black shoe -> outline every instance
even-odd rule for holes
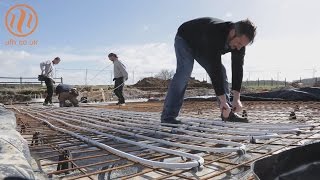
[[[161,120],[161,123],[174,124],[181,124],[182,122],[177,120],[174,118],[169,118]]]
[[[248,119],[244,117],[242,117],[235,113],[231,111],[229,115],[230,116],[226,118],[225,119],[221,113],[221,116],[222,120],[228,122],[236,122],[249,123]]]
[[[123,106],[127,105],[123,102],[122,103],[118,102],[117,104],[116,102],[116,105]]]

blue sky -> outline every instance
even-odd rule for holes
[[[180,24],[194,18],[208,16],[215,17],[230,21],[235,21],[247,18],[251,19],[257,26],[258,33],[255,43],[248,48],[245,63],[245,70],[244,79],[263,79],[277,78],[282,79],[286,78],[290,80],[305,77],[319,76],[318,43],[320,39],[320,23],[317,19],[320,15],[318,8],[320,4],[317,0],[304,1],[300,0],[263,0],[259,1],[249,0],[240,1],[232,0],[223,1],[213,0],[102,0],[49,0],[42,1],[28,0],[0,0],[0,76],[36,76],[39,72],[39,61],[49,60],[56,56],[60,56],[63,60],[57,67],[57,76],[63,76],[67,83],[79,84],[84,83],[84,71],[73,71],[64,69],[89,69],[88,78],[92,84],[100,84],[111,83],[110,79],[111,63],[105,59],[108,52],[115,52],[126,65],[130,76],[135,78],[129,78],[129,83],[133,83],[145,76],[154,75],[162,69],[175,69],[175,55],[173,49],[173,41],[176,31]],[[6,11],[15,4],[27,4],[32,6],[37,12],[39,19],[39,25],[34,33],[24,38],[13,37],[6,29],[4,23]],[[23,39],[40,41],[37,46],[6,46],[4,42],[10,39],[19,40]],[[199,65],[195,65],[193,75],[199,79],[206,79],[205,72]],[[223,61],[230,76],[230,55],[223,56]],[[107,66],[106,70],[93,79],[98,71]],[[316,69],[315,73],[310,69]]]
[[[4,14],[11,5],[20,4],[29,4],[36,10],[39,16],[39,27],[36,32],[30,37],[42,40],[40,45],[58,47],[69,46],[86,49],[91,47],[95,47],[126,44],[130,44],[171,41],[179,24],[190,19],[202,16],[208,16],[213,15],[223,17],[227,8],[216,9],[214,13],[207,14],[212,8],[207,6],[216,6],[220,4],[211,0],[203,1],[191,1],[177,0],[173,1],[169,0],[154,1],[144,0],[136,0],[132,1],[126,0],[111,0],[98,1],[70,0],[66,1],[62,0],[48,1],[21,1],[4,0],[1,4],[6,6],[1,6],[1,12]],[[194,5],[203,12],[195,11]]]

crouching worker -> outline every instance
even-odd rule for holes
[[[76,88],[74,88],[70,85],[64,84],[59,84],[56,88],[56,95],[58,95],[59,105],[61,107],[71,107],[69,106],[79,107],[79,103],[77,99],[77,97],[79,94]],[[69,103],[65,102],[68,101],[67,100],[71,102]]]

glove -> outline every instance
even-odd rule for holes
[[[113,78],[113,81],[117,80],[115,79],[117,78]]]

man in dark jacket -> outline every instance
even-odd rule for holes
[[[79,105],[79,101],[78,103],[77,97],[79,94],[77,90],[77,89],[70,85],[64,84],[59,84],[56,88],[56,95],[58,95],[59,105],[61,107],[68,107],[73,105],[74,107],[78,107]],[[71,102],[70,103],[66,103],[67,100]]]
[[[161,122],[164,123],[178,124],[182,122],[176,120],[182,105],[187,84],[192,72],[194,61],[194,59],[204,68],[210,77],[218,100],[221,112],[221,117],[224,121],[243,122],[248,122],[246,119],[241,117],[235,113],[241,111],[242,105],[240,99],[240,92],[243,75],[243,66],[245,51],[245,46],[252,43],[256,34],[256,28],[251,21],[247,20],[240,21],[235,23],[231,22],[227,22],[213,18],[199,18],[183,23],[179,28],[175,40],[175,49],[177,61],[177,67],[176,72],[170,84],[165,101],[161,117]],[[225,68],[221,62],[221,55],[229,52],[231,52],[232,68],[232,87],[233,99],[232,104],[229,99],[229,90],[226,72]]]

